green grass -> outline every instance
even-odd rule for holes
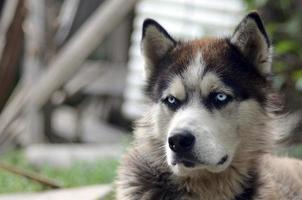
[[[292,146],[288,148],[281,150],[281,153],[279,154],[283,155],[296,158],[301,159],[302,159],[302,145],[295,145],[293,146]]]
[[[21,151],[14,151],[1,156],[0,157],[0,161],[4,162],[22,169],[38,173],[53,180],[54,180],[63,185],[63,187],[75,187],[80,186],[97,184],[110,183],[114,180],[116,174],[116,170],[118,165],[118,161],[113,159],[100,160],[92,163],[82,163],[78,162],[73,164],[70,168],[52,168],[48,166],[44,166],[38,169],[30,165],[25,159]],[[39,184],[27,179],[2,170],[0,168],[0,193],[32,192],[45,190],[49,189]],[[294,146],[287,149],[280,154],[292,157],[296,157],[302,159],[302,145]],[[113,199],[112,194],[105,200]]]
[[[34,172],[38,172],[39,174],[54,180],[59,183],[63,185],[63,187],[75,187],[80,186],[97,184],[110,183],[113,181],[116,174],[116,170],[118,165],[118,161],[113,159],[100,160],[95,162],[85,163],[78,162],[73,164],[70,168],[53,168],[48,166],[44,166],[38,169],[36,169],[26,162],[25,158],[20,151],[15,151],[0,157],[0,161],[4,162],[17,167]],[[2,170],[0,168],[0,193],[30,192],[39,191],[43,190],[48,189],[41,185],[33,182],[27,179]]]

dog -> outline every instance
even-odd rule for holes
[[[251,12],[241,21],[231,36],[224,38],[205,38],[189,41],[177,41],[158,23],[151,19],[146,19],[143,24],[141,45],[145,61],[146,86],[145,91],[150,107],[147,113],[137,123],[135,129],[135,139],[132,146],[124,157],[119,170],[116,187],[117,199],[122,200],[298,200],[302,199],[302,163],[294,159],[277,157],[271,153],[276,143],[280,138],[278,127],[285,115],[283,104],[279,94],[272,86],[272,45],[259,14],[255,12]]]

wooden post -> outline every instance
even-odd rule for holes
[[[27,18],[25,22],[25,50],[23,70],[23,76],[22,83],[25,85],[34,85],[40,76],[41,72],[42,58],[44,50],[43,46],[44,42],[45,26],[44,28],[45,20],[45,4],[44,0],[26,0],[27,4],[28,12]],[[26,129],[25,134],[22,135],[22,140],[21,140],[23,144],[40,143],[44,141],[43,116],[43,114],[32,99],[30,96],[29,102],[25,108],[25,113]]]

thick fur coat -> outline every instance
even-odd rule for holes
[[[279,125],[287,124],[281,122],[285,119],[284,109],[278,94],[274,90],[271,85],[271,44],[258,13],[253,12],[246,16],[240,23],[230,38],[207,38],[186,42],[174,40],[163,27],[156,22],[149,19],[144,22],[143,30],[142,47],[146,62],[146,94],[150,101],[150,109],[135,127],[135,141],[122,161],[117,180],[117,199],[122,200],[276,200],[297,200],[302,199],[302,165],[300,161],[288,158],[281,158],[273,156],[271,152],[276,142],[285,129],[278,129]]]

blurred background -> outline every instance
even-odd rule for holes
[[[113,199],[112,185],[121,155],[131,142],[133,121],[140,117],[145,109],[145,99],[142,92],[143,81],[143,61],[140,51],[140,44],[142,23],[145,18],[154,18],[159,22],[176,38],[189,39],[207,36],[224,36],[229,35],[245,14],[250,10],[258,10],[262,16],[274,46],[274,86],[283,93],[290,111],[302,110],[302,0],[296,0],[122,0],[1,0],[0,5],[0,192],[0,200],[13,199],[65,199]],[[302,140],[302,134],[296,131],[291,141],[293,145],[282,152],[294,157],[302,157],[302,149],[299,144]]]

